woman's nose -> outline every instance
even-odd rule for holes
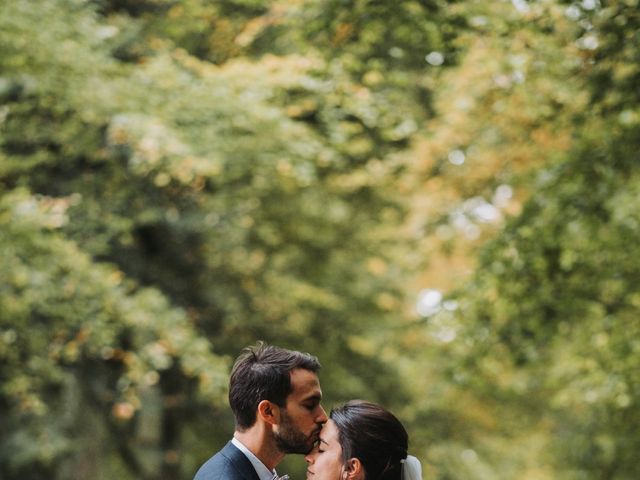
[[[305,461],[309,464],[313,464],[315,460],[315,456],[317,455],[317,446],[313,446],[315,447],[304,457]]]

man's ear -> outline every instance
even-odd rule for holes
[[[365,478],[364,473],[364,469],[361,462],[358,458],[352,458],[346,461],[345,468],[345,474],[346,472],[345,480],[361,480]]]
[[[269,424],[274,425],[280,423],[280,413],[278,405],[274,403],[267,400],[263,400],[258,404],[257,413],[260,419]]]

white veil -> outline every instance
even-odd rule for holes
[[[414,456],[408,455],[406,459],[402,460],[402,480],[422,480],[422,469],[420,461]]]

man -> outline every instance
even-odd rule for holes
[[[308,354],[259,343],[255,346],[245,348],[234,364],[230,377],[229,402],[235,417],[235,430],[233,438],[226,446],[207,461],[198,471],[193,480],[272,480],[278,477],[275,468],[287,453],[307,454],[318,439],[322,426],[327,420],[327,415],[320,403],[322,396],[317,373],[321,367],[317,358]]]

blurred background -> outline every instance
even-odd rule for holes
[[[228,372],[241,348],[260,340],[316,354],[323,364],[321,376],[326,408],[355,397],[380,402],[401,417],[411,436],[411,453],[423,459],[424,479],[640,479],[640,20],[638,0],[1,0],[0,5],[0,478],[5,479],[191,479],[199,465],[231,438],[233,421],[226,398]],[[288,458],[280,469],[302,479],[305,468],[300,456]]]

